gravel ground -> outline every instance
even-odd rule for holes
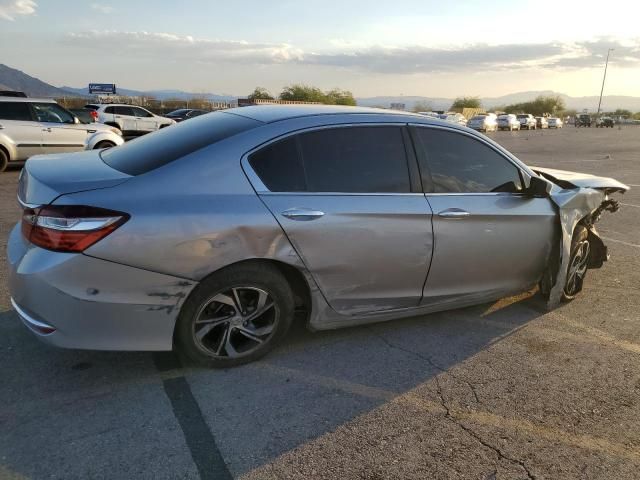
[[[640,477],[640,298],[640,128],[576,129],[569,127],[559,131],[499,132],[491,136],[529,164],[611,176],[633,187],[624,197],[621,212],[604,217],[599,228],[610,248],[611,259],[602,269],[590,271],[582,296],[550,313],[534,292],[480,306],[389,323],[314,334],[297,327],[284,346],[261,362],[227,371],[213,371],[183,366],[173,354],[90,352],[54,349],[40,343],[21,325],[9,305],[4,259],[0,268],[0,478],[75,479],[99,478],[208,479],[228,478],[451,479],[629,479]],[[14,200],[18,170],[0,174],[0,248],[5,251],[7,234],[20,213]]]

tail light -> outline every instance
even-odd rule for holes
[[[90,110],[90,112],[89,113],[95,123],[96,122],[98,121],[98,112],[95,110]]]
[[[23,212],[22,225],[23,236],[32,243],[44,249],[62,252],[81,252],[88,248],[114,231],[129,219],[128,214],[90,206],[56,206],[50,205],[36,208],[25,208]]]

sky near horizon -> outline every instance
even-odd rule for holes
[[[488,97],[529,90],[553,90],[574,96],[599,95],[607,48],[616,48],[611,54],[605,94],[640,96],[640,33],[637,28],[640,11],[639,0],[601,2],[565,0],[550,2],[397,0],[393,2],[352,0],[239,0],[222,2],[217,0],[119,0],[96,2],[89,0],[0,0],[0,62],[58,86],[82,87],[91,82],[115,83],[123,87],[142,90],[170,89],[246,96],[255,86],[262,86],[277,95],[285,84],[304,83],[327,89],[336,87],[351,90],[356,97],[411,95],[442,97],[469,95]]]

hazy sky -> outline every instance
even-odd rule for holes
[[[123,87],[138,89],[167,89],[247,95],[258,84],[277,94],[284,85],[303,82],[326,89],[336,87],[350,89],[356,96],[393,95],[455,96],[460,95],[498,96],[519,91],[550,89],[576,96],[599,94],[606,49],[613,48],[605,94],[640,95],[640,1],[511,1],[398,0],[392,1],[328,0],[120,0],[99,2],[74,0],[0,0],[0,62],[24,71],[57,86],[85,86],[90,82],[114,82]]]

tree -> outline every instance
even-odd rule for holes
[[[254,100],[258,99],[263,100],[272,100],[275,98],[264,88],[260,87],[256,87],[252,93],[248,96],[248,99],[253,101]]]
[[[465,108],[481,108],[481,100],[477,97],[457,97],[454,101],[450,108],[451,111],[457,111],[461,112]]]
[[[329,91],[325,95],[325,101],[322,103],[340,105],[354,106],[356,105],[356,101],[350,91],[343,90],[336,88]]]
[[[529,113],[535,116],[542,116],[548,114],[561,114],[565,109],[565,104],[563,99],[558,96],[538,96],[535,100],[528,102],[524,102],[505,106],[505,111],[508,113]]]
[[[632,112],[626,109],[616,109],[613,113],[614,116],[619,116],[630,117],[632,116]]]
[[[317,102],[326,103],[326,96],[319,88],[298,84],[294,84],[284,88],[280,95],[280,100],[294,101]]]
[[[325,93],[320,88],[299,84],[294,84],[284,88],[280,95],[280,100],[293,101],[316,102],[333,105],[344,105],[355,106],[356,102],[351,92],[335,88]]]
[[[414,113],[417,112],[427,112],[432,111],[432,106],[429,102],[423,101],[417,101],[414,105],[412,110]]]

